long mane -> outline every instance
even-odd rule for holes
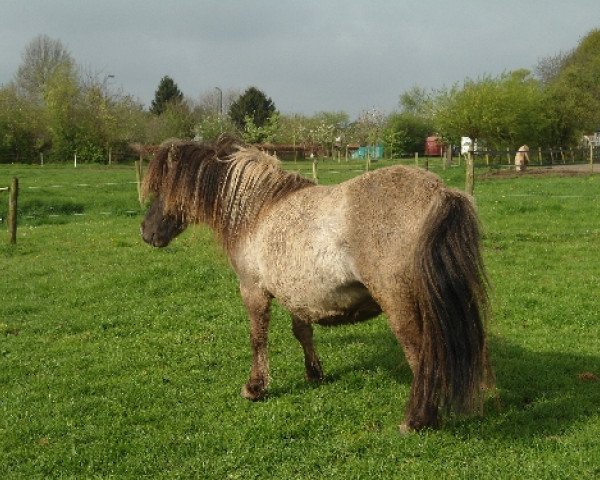
[[[213,228],[222,244],[229,249],[256,223],[263,211],[293,192],[314,185],[312,181],[295,173],[286,172],[281,167],[278,159],[253,147],[236,145],[231,138],[222,138],[213,144],[190,142],[173,142],[163,146],[150,163],[144,179],[143,190],[144,198],[152,195],[161,197],[165,213],[179,215],[187,223],[204,223]]]

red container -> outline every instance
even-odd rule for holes
[[[430,136],[426,138],[424,152],[425,156],[441,156],[443,152],[443,145],[440,138],[436,136]]]

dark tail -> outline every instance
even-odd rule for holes
[[[407,426],[416,429],[438,426],[440,410],[444,412],[469,413],[480,410],[482,406],[482,385],[489,368],[484,327],[488,307],[487,284],[481,253],[479,224],[473,204],[467,195],[455,190],[443,190],[434,201],[420,233],[413,266],[415,302],[422,329],[422,342],[418,367],[414,377],[406,417]]]

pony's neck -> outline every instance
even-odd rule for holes
[[[214,230],[223,246],[228,250],[232,249],[238,242],[245,235],[261,221],[261,215],[273,205],[297,190],[314,185],[313,182],[297,174],[282,170],[277,159],[254,148],[241,148],[227,160],[212,160],[201,176],[198,172],[197,178],[207,176],[208,181],[198,181],[194,201],[196,208],[193,216],[195,221],[208,224]]]

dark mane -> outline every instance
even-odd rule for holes
[[[223,245],[228,248],[250,229],[262,211],[297,190],[314,185],[312,181],[295,173],[286,172],[280,167],[278,159],[253,147],[236,145],[231,138],[221,138],[213,144],[190,142],[173,142],[160,149],[148,167],[143,186],[143,196],[155,195],[161,197],[166,212],[181,216],[186,223],[205,223],[214,229]]]

